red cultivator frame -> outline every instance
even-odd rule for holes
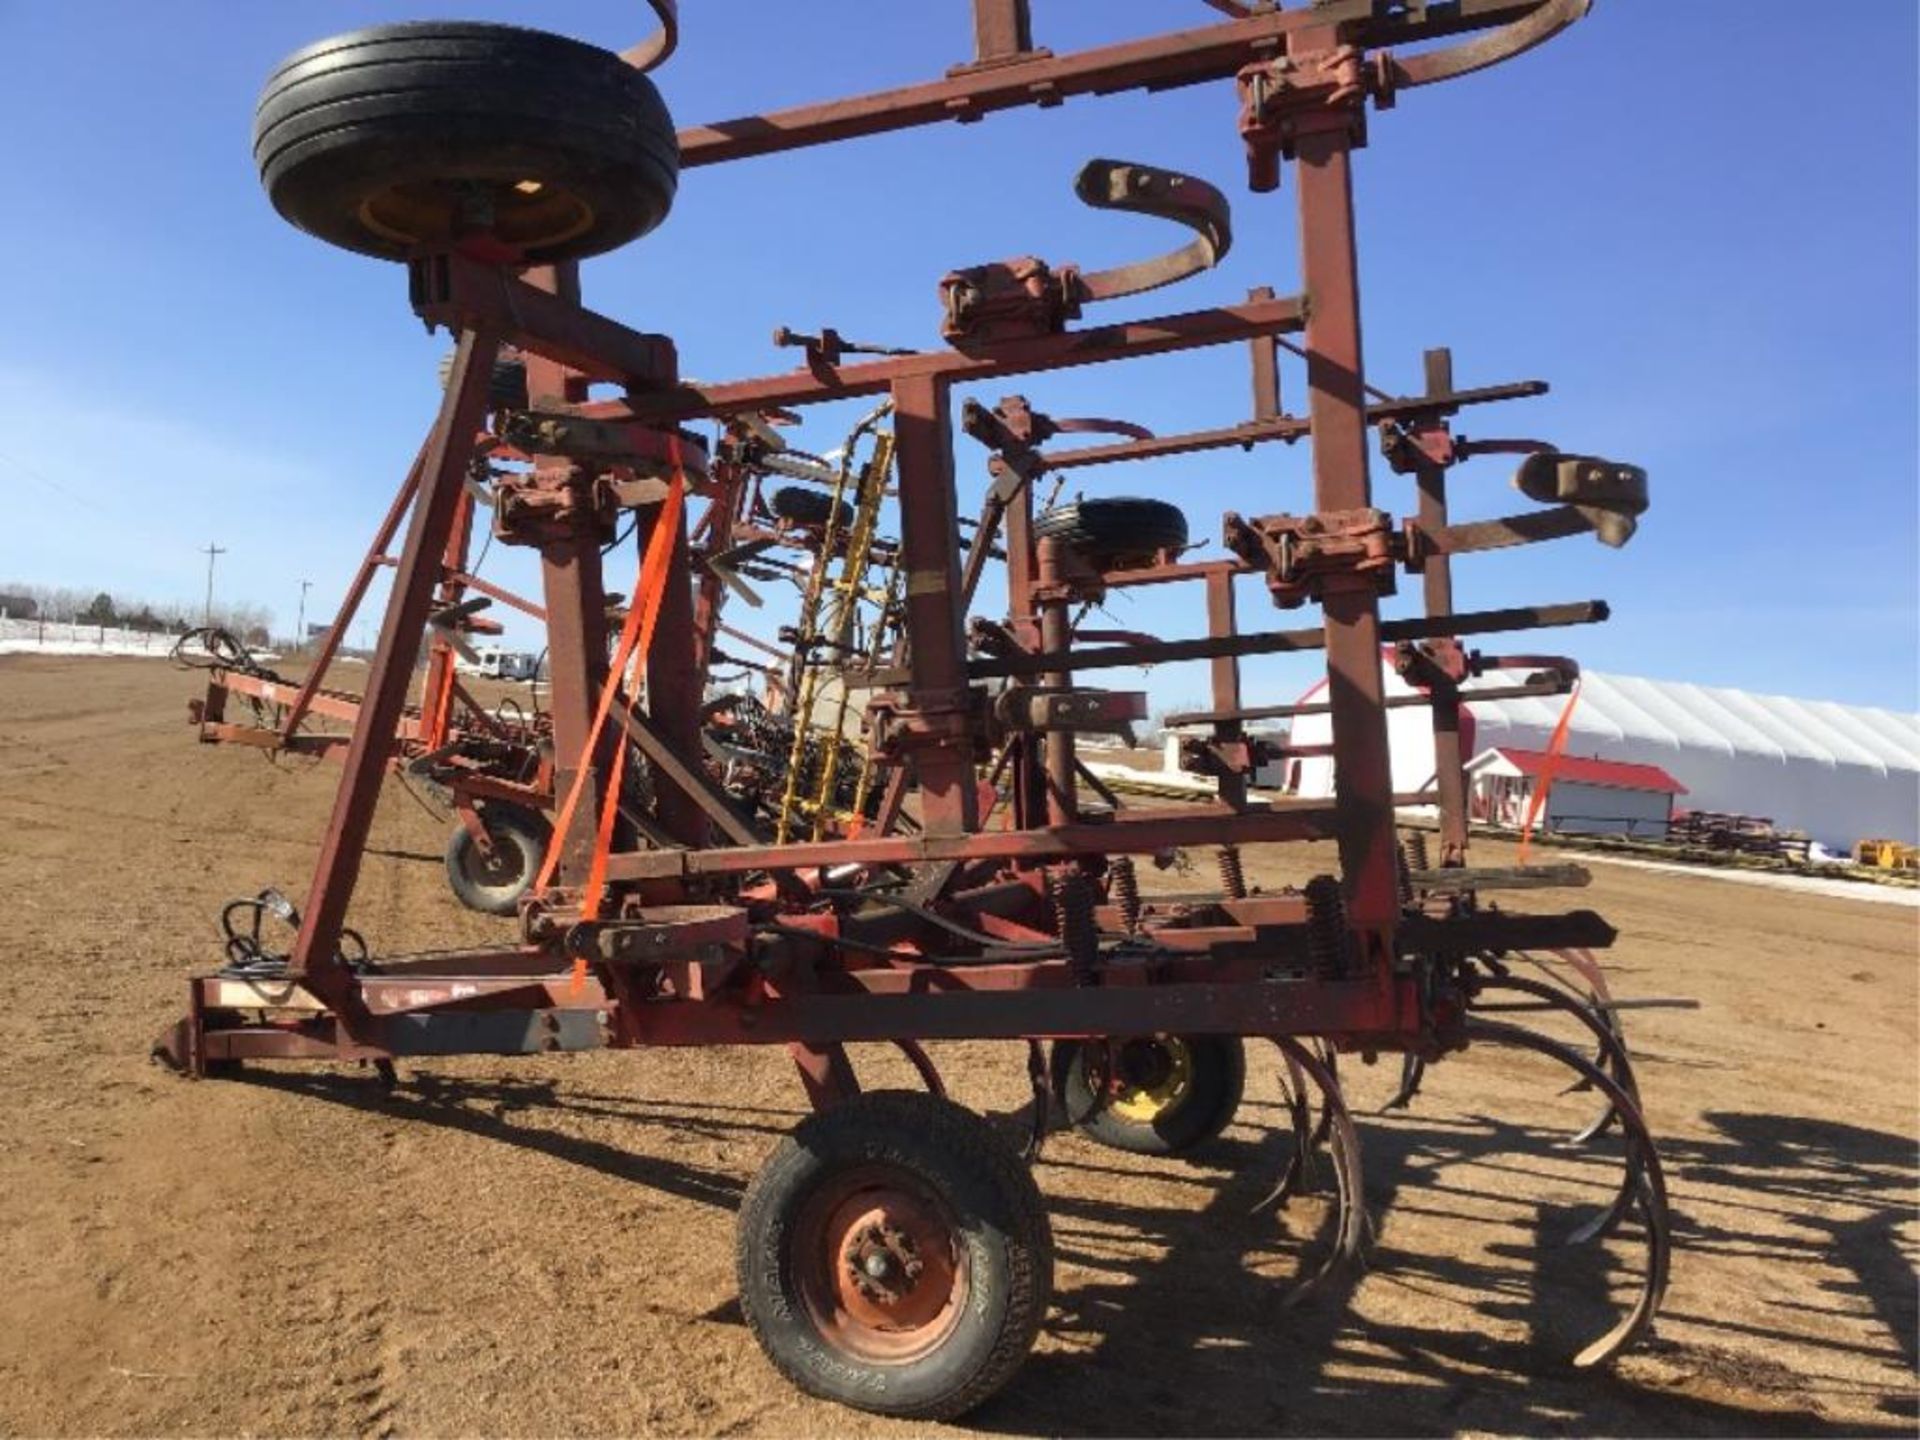
[[[1538,383],[1460,390],[1446,353],[1429,354],[1419,397],[1389,397],[1363,381],[1352,204],[1352,155],[1399,92],[1497,64],[1584,14],[1587,0],[1322,1],[1293,8],[1216,3],[1230,18],[1198,29],[1072,55],[1032,46],[1024,0],[975,0],[978,58],[935,83],[680,132],[679,164],[700,166],[1079,95],[1233,79],[1253,190],[1272,190],[1291,160],[1301,223],[1303,292],[1113,324],[1078,324],[1083,308],[1204,270],[1231,242],[1226,199],[1213,186],[1148,166],[1093,162],[1078,191],[1089,204],[1163,216],[1192,229],[1187,247],[1153,262],[1089,275],[1029,257],[950,272],[940,283],[945,348],[851,359],[860,349],[828,330],[790,373],[709,386],[682,382],[667,338],[634,331],[581,306],[577,260],[643,234],[671,204],[673,132],[642,70],[672,49],[673,25],[626,61],[561,38],[476,24],[367,30],[301,51],[270,82],[255,147],[274,203],[297,224],[346,246],[406,262],[414,313],[459,337],[441,412],[422,451],[393,590],[304,915],[263,900],[250,928],[230,924],[229,967],[192,983],[190,1012],[162,1049],[193,1075],[249,1061],[544,1052],[605,1046],[786,1044],[817,1110],[750,1189],[741,1222],[742,1304],[769,1357],[801,1386],[851,1404],[907,1415],[953,1415],[986,1397],[1012,1372],[1046,1304],[1051,1258],[1037,1192],[1004,1142],[947,1100],[918,1042],[959,1038],[1024,1040],[1035,1082],[1036,1149],[1050,1109],[1049,1089],[1115,1142],[1174,1149],[1231,1116],[1247,1036],[1281,1049],[1299,1147],[1279,1195],[1329,1146],[1338,1183],[1338,1257],[1353,1258],[1364,1238],[1357,1136],[1340,1094],[1333,1056],[1346,1051],[1407,1056],[1407,1100],[1425,1064],[1475,1040],[1542,1050],[1601,1094],[1627,1141],[1617,1199],[1578,1239],[1596,1239],[1636,1213],[1648,1237],[1644,1286],[1632,1310],[1582,1361],[1604,1360],[1646,1329],[1666,1279],[1667,1222],[1660,1166],[1640,1113],[1614,1010],[1587,953],[1614,933],[1591,913],[1506,912],[1483,897],[1495,889],[1580,882],[1569,870],[1479,871],[1469,865],[1459,742],[1460,684],[1493,668],[1514,673],[1503,693],[1563,693],[1572,663],[1543,656],[1482,656],[1462,638],[1605,619],[1598,601],[1456,614],[1449,570],[1460,553],[1592,532],[1612,545],[1630,536],[1647,483],[1642,471],[1528,442],[1465,442],[1449,418],[1466,405],[1539,393]],[[854,834],[774,844],[702,760],[703,705],[743,469],[681,427],[713,418],[749,428],[774,413],[856,396],[885,397],[898,473],[899,644],[841,678],[864,693],[866,746],[887,768],[877,817]],[[450,556],[462,554],[470,483],[483,474],[499,542],[538,548],[551,670],[554,839],[514,944],[467,954],[369,957],[344,925],[382,775]],[[969,547],[956,511],[953,386],[1233,343],[1251,348],[1256,414],[1241,425],[1050,451],[1063,428],[1018,399],[966,407],[958,427],[989,451],[993,485]],[[1035,513],[1033,485],[1047,471],[1269,441],[1309,439],[1313,508],[1224,519],[1226,559],[1181,559],[1184,532]],[[1211,665],[1212,707],[1177,719],[1188,765],[1218,783],[1209,803],[1126,810],[1084,796],[1076,738],[1144,715],[1144,697],[1085,684],[1104,670],[1180,659]],[[1338,794],[1331,800],[1254,796],[1248,777],[1275,749],[1246,727],[1257,719],[1323,709],[1331,715]],[[1205,632],[1193,639],[1094,634],[1075,615],[1108,590],[1182,583],[1202,593]],[[1396,797],[1390,783],[1383,656],[1431,705],[1439,757],[1435,794]],[[1453,523],[1446,496],[1452,465],[1477,452],[1523,454],[1518,487],[1541,507],[1497,522]],[[1323,650],[1330,684],[1323,705],[1248,708],[1238,683],[1242,657]],[[1298,892],[1248,894],[1239,846],[1306,838],[1337,841],[1341,869]],[[1207,846],[1219,852],[1222,886],[1174,903],[1143,900],[1134,857]],[[862,1094],[842,1047],[849,1041],[899,1044],[922,1071],[930,1095]],[[609,621],[601,549],[628,512],[638,519],[639,579],[626,612]],[[1560,1009],[1592,1031],[1598,1058],[1475,1013],[1490,1008]],[[1317,628],[1247,628],[1236,607],[1244,577],[1263,581],[1278,607],[1319,606]],[[1367,454],[1376,428],[1392,470],[1417,482],[1417,514],[1376,509]],[[1396,804],[1438,801],[1437,864],[1395,832]],[[981,571],[1001,546],[1007,568],[1007,615],[968,622]],[[1384,623],[1379,604],[1403,570],[1423,577],[1425,616]],[[503,347],[525,358],[528,400],[506,409],[489,394]],[[1306,360],[1304,414],[1281,405],[1278,351]],[[1574,982],[1529,980],[1508,962],[1558,952]],[[262,909],[298,924],[290,954],[260,939]],[[647,814],[620,803],[629,758],[650,780]],[[1157,1125],[1197,1094],[1199,1122]],[[486,471],[487,454],[512,450],[524,465]],[[1039,1042],[1056,1041],[1051,1088]]]

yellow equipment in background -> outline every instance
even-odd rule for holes
[[[787,843],[803,830],[811,840],[826,838],[830,822],[853,823],[864,813],[875,769],[873,755],[846,738],[850,708],[849,672],[873,668],[900,631],[901,611],[899,546],[876,544],[879,517],[893,464],[893,435],[879,427],[892,411],[888,401],[859,423],[844,445],[822,539],[803,594],[790,692],[794,737],[778,817],[776,843]],[[843,788],[843,763],[861,766],[850,805],[835,804]],[[874,435],[873,450],[864,464],[856,466],[855,451],[868,432]],[[826,682],[838,680],[836,693],[822,694]],[[863,626],[863,607],[872,613]]]
[[[1873,868],[1891,870],[1920,870],[1920,848],[1889,839],[1863,839],[1854,846],[1853,857],[1857,864]]]

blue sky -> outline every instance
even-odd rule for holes
[[[1916,479],[1916,8],[1905,0],[1845,0],[1843,24],[1810,45],[1801,0],[1601,0],[1587,24],[1502,70],[1403,97],[1357,162],[1369,378],[1389,391],[1416,389],[1423,347],[1451,343],[1461,385],[1543,377],[1551,396],[1466,414],[1466,434],[1539,436],[1648,466],[1655,506],[1624,552],[1577,539],[1461,563],[1461,607],[1608,597],[1611,625],[1507,641],[1509,650],[1566,649],[1592,668],[1913,709],[1920,663],[1916,587],[1920,486]],[[208,541],[222,543],[220,594],[273,607],[289,629],[301,577],[314,579],[313,609],[331,608],[432,413],[440,350],[406,310],[401,269],[330,249],[281,223],[260,193],[247,146],[257,88],[279,56],[324,34],[424,13],[403,0],[0,3],[6,55],[8,324],[0,328],[0,577],[196,600]],[[1183,168],[1221,183],[1236,203],[1236,247],[1216,273],[1100,311],[1101,319],[1193,308],[1296,282],[1293,196],[1247,193],[1228,85],[1110,98],[688,173],[662,231],[585,269],[588,298],[628,324],[675,335],[687,374],[716,379],[787,368],[766,337],[778,322],[897,344],[936,344],[935,281],[949,267],[1027,252],[1100,266],[1163,248],[1162,226],[1080,209],[1069,186],[1081,161],[1097,154]],[[658,79],[683,125],[929,77],[964,55],[970,36],[962,0],[685,3],[684,46]],[[1004,385],[1054,414],[1120,414],[1166,432],[1234,423],[1245,415],[1244,353],[1236,349]],[[1087,494],[1159,493],[1186,505],[1197,534],[1215,535],[1219,510],[1297,511],[1309,497],[1305,447],[1079,472]],[[1035,0],[1036,36],[1059,51],[1210,19],[1200,0]],[[460,0],[459,15],[557,26],[615,48],[638,37],[634,0]],[[1199,633],[1201,598],[1158,590],[1113,606],[1118,622],[1174,636]],[[1513,507],[1504,463],[1486,459],[1457,472],[1462,511],[1489,516]],[[1307,687],[1311,661],[1250,662],[1249,693],[1273,701]],[[1161,704],[1199,697],[1202,675],[1171,667],[1145,681]],[[1403,514],[1413,506],[1407,483],[1376,467],[1376,503]],[[523,558],[494,547],[487,573],[510,584],[531,579]],[[961,441],[962,508],[976,504],[984,473]],[[804,438],[823,449],[849,417],[828,412]],[[1242,615],[1260,619],[1267,601],[1250,583]]]

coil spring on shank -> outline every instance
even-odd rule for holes
[[[1309,957],[1316,973],[1326,978],[1344,978],[1349,968],[1349,938],[1340,881],[1329,875],[1320,875],[1310,880],[1303,890],[1306,904],[1307,944]]]
[[[1412,830],[1403,833],[1400,838],[1402,854],[1411,872],[1422,872],[1431,868],[1427,835],[1424,831]]]
[[[1074,868],[1063,868],[1048,872],[1048,890],[1069,967],[1076,984],[1089,985],[1097,982],[1099,962],[1095,890],[1085,874]]]
[[[1110,860],[1108,872],[1109,898],[1119,911],[1125,930],[1130,934],[1138,931],[1141,911],[1141,901],[1137,873],[1131,856],[1120,856]]]
[[[1218,862],[1221,887],[1226,897],[1232,899],[1245,899],[1248,893],[1242,857],[1238,846],[1230,844],[1221,847],[1218,853]]]

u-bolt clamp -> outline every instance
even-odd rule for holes
[[[1593,0],[1539,0],[1517,17],[1470,41],[1402,57],[1384,49],[1368,53],[1357,45],[1341,44],[1263,59],[1243,68],[1237,76],[1241,134],[1247,146],[1251,190],[1269,192],[1279,185],[1281,158],[1293,159],[1295,143],[1306,134],[1344,128],[1353,146],[1365,144],[1365,105],[1369,98],[1380,109],[1392,108],[1399,92],[1470,74],[1521,55],[1559,34],[1588,14]]]
[[[1092,208],[1132,212],[1171,220],[1195,231],[1196,239],[1180,249],[1146,261],[1085,274],[1071,264],[1055,268],[1031,256],[953,271],[939,282],[944,314],[942,335],[951,342],[987,342],[1057,333],[1081,313],[1081,305],[1157,289],[1216,265],[1231,246],[1230,206],[1226,196],[1210,183],[1180,172],[1127,162],[1097,159],[1084,166],[1075,181],[1075,194]]]

